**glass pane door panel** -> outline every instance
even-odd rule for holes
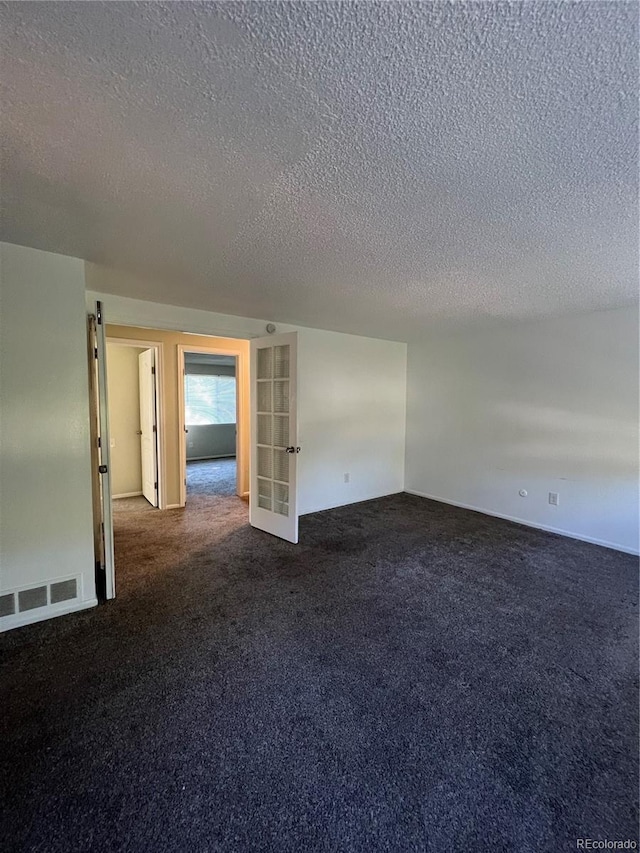
[[[284,447],[288,446],[289,440],[289,419],[288,415],[273,415],[273,444],[277,447]]]
[[[289,491],[288,486],[278,483],[273,483],[273,511],[282,515],[287,516],[288,514],[288,495]]]
[[[257,398],[258,412],[270,412],[273,410],[272,405],[272,381],[266,382],[258,382],[257,387]]]
[[[273,478],[273,468],[272,464],[273,450],[269,447],[257,447],[257,469],[258,477]]]
[[[289,413],[289,384],[288,380],[277,380],[273,382],[273,398],[274,406],[273,411],[283,413]]]
[[[289,454],[287,454],[285,450],[274,449],[273,454],[273,479],[288,483],[289,477]]]
[[[272,485],[271,481],[258,478],[258,504],[262,509],[272,510]]]
[[[289,378],[289,345],[274,346],[274,378]]]
[[[272,420],[273,416],[270,414],[258,414],[257,419],[258,431],[257,439],[259,445],[271,445],[273,442]]]
[[[269,347],[259,349],[257,353],[257,379],[271,379],[273,375],[273,348]]]

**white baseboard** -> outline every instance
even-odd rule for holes
[[[85,601],[62,602],[44,607],[35,608],[32,610],[0,618],[0,633],[19,627],[75,612],[91,608],[97,606],[98,602],[96,598]]]
[[[184,508],[184,505],[179,503],[175,503],[177,504],[168,504],[165,508],[165,509],[170,510],[180,508]]]
[[[136,491],[132,492],[112,495],[112,500],[141,496],[144,493],[141,491]]]
[[[517,523],[529,527],[542,530],[589,543],[637,556],[638,551],[619,544],[596,538],[590,537],[560,528],[534,522],[517,517],[500,513],[483,508],[447,499],[416,490],[405,488],[406,493],[442,503]]]

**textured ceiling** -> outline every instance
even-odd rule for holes
[[[1,4],[2,45],[3,239],[84,258],[139,274],[139,283],[124,295],[180,305],[403,340],[439,328],[482,320],[525,319],[631,304],[637,295],[637,98],[638,6],[636,2],[418,3],[162,3],[20,3]]]

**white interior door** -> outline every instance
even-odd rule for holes
[[[141,461],[142,469],[142,491],[144,496],[154,507],[158,507],[157,454],[157,434],[155,388],[155,352],[152,348],[139,355],[139,382]]]
[[[297,332],[251,340],[250,344],[251,356],[251,448],[250,522],[255,527],[294,543],[298,542],[298,521],[296,480],[298,451],[297,443]]]

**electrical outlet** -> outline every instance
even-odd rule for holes
[[[548,499],[549,504],[553,506],[558,506],[559,504],[559,494],[555,492],[549,492]]]
[[[345,472],[344,475],[344,483],[346,484],[350,483],[350,474],[349,472]]]

